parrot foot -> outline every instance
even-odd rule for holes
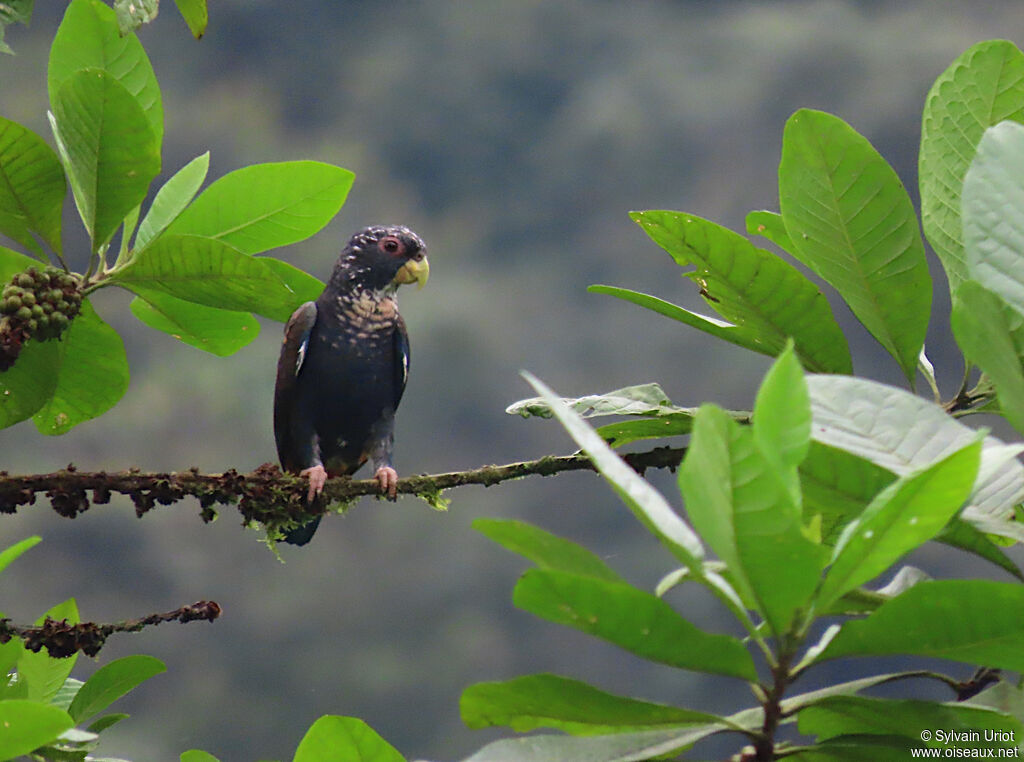
[[[383,466],[377,469],[374,477],[380,485],[381,492],[386,495],[387,499],[391,501],[395,501],[397,496],[397,486],[398,476],[396,470],[389,466]]]
[[[300,471],[299,476],[308,478],[309,482],[309,487],[307,497],[307,501],[312,503],[317,496],[322,492],[328,476],[326,471],[322,465],[316,465],[316,466]]]

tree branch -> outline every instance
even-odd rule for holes
[[[237,505],[246,523],[255,521],[274,527],[300,522],[320,513],[331,503],[350,503],[362,495],[379,495],[379,483],[374,479],[358,480],[343,477],[329,479],[324,491],[324,500],[311,505],[306,502],[307,483],[304,478],[282,472],[276,465],[265,463],[249,474],[241,474],[233,469],[221,474],[202,474],[196,468],[184,472],[144,473],[136,469],[117,473],[79,472],[72,464],[63,470],[47,474],[12,475],[0,470],[0,513],[15,513],[20,506],[35,504],[37,493],[44,493],[60,516],[73,518],[95,504],[108,504],[113,493],[127,495],[134,503],[137,515],[141,517],[158,503],[168,505],[190,496],[199,500],[203,521],[211,521],[216,515],[214,504]],[[398,480],[398,493],[418,495],[436,507],[443,505],[440,491],[472,484],[488,486],[533,475],[548,476],[568,471],[595,470],[590,460],[582,454],[563,456],[546,456],[536,460],[489,466],[464,471],[406,477]],[[659,447],[648,451],[623,455],[624,460],[641,474],[648,468],[675,468],[681,461],[686,448]]]
[[[41,626],[25,626],[13,624],[6,618],[0,619],[0,643],[7,643],[13,637],[21,638],[29,650],[36,652],[45,647],[51,656],[57,658],[68,657],[79,651],[93,657],[100,651],[109,635],[119,632],[138,632],[145,627],[171,621],[188,622],[200,620],[212,621],[220,617],[221,609],[217,603],[210,601],[200,601],[163,614],[151,614],[144,617],[107,624],[89,622],[70,624],[65,620],[57,620],[47,617]]]

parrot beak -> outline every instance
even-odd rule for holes
[[[394,278],[394,282],[400,284],[408,284],[417,283],[420,290],[426,284],[429,274],[429,263],[427,258],[424,256],[421,260],[415,260],[411,259],[399,269]]]

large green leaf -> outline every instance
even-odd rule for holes
[[[980,580],[938,580],[921,582],[881,606],[865,619],[846,623],[820,656],[818,661],[846,656],[905,654],[933,657],[1016,671],[1024,671],[1024,589],[1023,585]]]
[[[984,749],[999,745],[982,735],[984,730],[1015,735],[1021,732],[1021,722],[991,709],[966,706],[961,703],[944,703],[916,700],[892,700],[854,696],[837,696],[824,699],[803,709],[799,714],[799,729],[801,733],[817,736],[820,740],[851,734],[905,735],[916,740],[920,745],[933,747],[948,747],[950,738],[938,734],[926,739],[922,736],[922,730],[964,733],[957,740],[956,747],[966,749]]]
[[[632,217],[652,239],[668,252],[678,264],[696,268],[685,275],[698,283],[708,305],[742,332],[742,344],[774,356],[784,348],[787,338],[793,337],[797,352],[805,366],[814,371],[850,373],[851,365],[848,346],[827,302],[819,289],[796,269],[770,252],[755,247],[745,237],[716,224],[689,214],[667,211],[632,212]]]
[[[786,122],[779,173],[780,210],[794,248],[793,255],[837,289],[857,317],[899,363],[908,379],[913,377],[927,328],[931,301],[931,284],[916,215],[911,200],[895,172],[865,138],[836,116],[806,109],[797,112]]]
[[[138,288],[144,299],[148,292],[159,291],[184,300],[220,309],[254,312],[284,322],[293,312],[294,295],[273,270],[260,260],[241,252],[223,241],[194,235],[176,235],[165,233],[133,257],[129,263],[111,273],[111,281],[130,289]]]
[[[236,352],[254,340],[260,331],[259,322],[248,312],[218,309],[183,300],[162,292],[135,286],[133,291],[146,295],[134,298],[130,305],[131,312],[142,322],[153,329],[161,331],[189,345],[218,356],[227,356]]]
[[[78,653],[66,658],[57,658],[50,656],[47,649],[43,647],[37,653],[26,649],[18,659],[17,670],[20,680],[24,680],[28,685],[27,698],[39,701],[48,701],[58,693],[70,674],[77,660]],[[54,606],[35,621],[35,626],[41,626],[47,617],[59,621],[66,620],[71,624],[77,624],[80,620],[77,604],[73,598]]]
[[[334,217],[344,202],[355,176],[349,170],[312,160],[254,165],[229,173],[212,184],[168,226],[168,233],[198,235],[217,239],[245,253],[254,254],[303,240],[319,231]]]
[[[817,441],[858,455],[891,472],[902,476],[926,467],[971,443],[978,433],[952,418],[940,407],[905,390],[866,379],[825,375],[812,375],[807,378],[811,399],[813,422],[812,434]],[[980,471],[963,517],[973,520],[975,516],[1005,517],[1012,514],[1013,507],[1024,499],[1024,467],[1014,458],[1020,451],[1019,446],[1007,446],[994,437],[986,437],[983,446]]]
[[[738,640],[729,636],[704,632],[686,620],[659,598],[626,584],[554,570],[530,569],[517,583],[514,593],[514,605],[550,621],[575,628],[613,643],[646,659],[690,670],[731,676],[753,681],[757,679],[751,655]]]
[[[77,724],[89,719],[105,709],[112,703],[146,680],[167,670],[164,663],[153,657],[139,654],[124,657],[105,665],[98,670],[81,686],[67,711]]]
[[[37,134],[16,123],[0,117],[0,232],[38,253],[41,249],[30,233],[35,232],[55,251],[61,252],[61,216],[66,189],[64,174],[59,160],[54,152]]]
[[[183,167],[164,184],[155,196],[147,214],[141,223],[134,244],[135,248],[141,249],[162,232],[188,205],[192,201],[206,177],[209,164],[209,151],[191,161]]]
[[[693,729],[654,730],[598,736],[577,737],[560,735],[542,734],[519,738],[505,739],[488,744],[462,762],[581,762],[632,762],[670,757],[687,748],[703,738],[723,730],[720,725],[703,725]]]
[[[969,361],[979,366],[992,381],[998,394],[999,410],[1019,432],[1024,432],[1024,314],[1008,307],[1004,301],[976,281],[962,281],[953,298],[952,325],[958,343]]]
[[[73,0],[68,7],[50,50],[47,85],[50,101],[55,111],[60,87],[77,72],[84,69],[102,69],[126,88],[144,112],[159,146],[163,133],[163,115],[161,95],[153,69],[142,45],[134,34],[122,34],[114,11],[99,0]]]
[[[319,718],[309,729],[300,743],[293,758],[293,762],[405,762],[405,758],[362,720],[357,718],[326,715]]]
[[[556,417],[638,519],[681,561],[695,572],[700,572],[704,551],[699,538],[672,508],[661,494],[623,461],[577,413],[567,407],[551,389],[530,374],[524,373],[526,379],[542,397]]]
[[[504,547],[527,558],[540,568],[560,570],[614,582],[623,582],[622,578],[601,559],[583,546],[555,535],[523,521],[479,518],[473,522],[473,528]]]
[[[964,181],[962,204],[964,241],[968,275],[1024,315],[1024,224],[1024,212],[1020,207],[1024,194],[1024,125],[1008,121],[986,130],[979,143],[976,154]]]
[[[129,369],[123,342],[119,334],[96,313],[89,301],[84,299],[81,310],[59,342],[59,358],[60,366],[52,396],[34,416],[34,422],[41,433],[49,435],[63,434],[75,426],[100,415],[115,405],[126,392],[129,381]]]
[[[80,215],[96,249],[108,241],[125,216],[143,200],[150,183],[160,170],[160,141],[141,106],[123,85],[105,71],[93,68],[79,71],[69,76],[56,92],[53,105],[53,121],[55,136],[69,178]]]
[[[886,570],[905,554],[937,535],[962,506],[970,492],[976,477],[980,461],[981,444],[980,440],[958,451],[919,473],[901,478],[881,491],[859,516],[846,527],[834,549],[832,564],[817,596],[818,605],[825,610],[838,598]]]
[[[27,754],[35,749],[52,742],[63,732],[73,727],[74,723],[67,713],[57,707],[29,700],[9,700],[0,702],[0,727],[3,731],[0,735],[0,759],[6,760],[15,759]]]
[[[806,538],[802,531],[800,507],[794,500],[791,479],[779,473],[776,461],[765,456],[748,428],[741,427],[716,406],[704,405],[698,413],[687,456],[680,471],[679,482],[691,521],[731,571],[734,583],[744,599],[755,604],[777,635],[787,632],[796,611],[808,603],[818,583],[825,558],[824,549]]]
[[[274,272],[292,292],[291,304],[296,308],[309,301],[315,301],[325,289],[324,282],[287,262],[268,256],[261,256],[256,258]]]
[[[965,176],[985,129],[1005,120],[1024,121],[1024,55],[1013,43],[1003,40],[989,40],[975,45],[959,56],[935,82],[927,97],[923,114],[919,164],[922,222],[925,234],[944,266],[952,294],[967,276],[961,215],[961,196]]]
[[[519,733],[543,727],[555,728],[577,735],[588,735],[721,722],[722,718],[711,714],[609,694],[583,682],[551,674],[538,674],[501,682],[480,683],[465,689],[460,700],[460,710],[463,721],[468,727],[476,729],[500,725],[508,726]]]

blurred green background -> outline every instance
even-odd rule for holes
[[[707,313],[692,283],[626,216],[633,209],[680,208],[741,230],[747,210],[777,207],[776,174],[783,122],[802,106],[835,112],[869,138],[894,165],[915,199],[920,110],[933,79],[971,43],[998,36],[1024,42],[1024,10],[1016,0],[969,2],[835,0],[615,2],[589,0],[444,2],[212,1],[209,33],[196,43],[167,0],[159,20],[140,31],[162,87],[166,119],[163,177],[210,148],[210,180],[249,163],[307,158],[334,162],[358,173],[348,204],[321,235],[275,254],[325,279],[346,237],[364,225],[397,222],[416,228],[429,245],[433,275],[427,290],[401,293],[413,349],[411,381],[398,417],[396,463],[400,474],[454,470],[573,450],[556,422],[510,419],[503,408],[530,393],[517,371],[528,369],[568,396],[658,380],[676,403],[748,407],[767,361],[624,303],[585,292],[587,284],[606,283],[644,290]],[[524,564],[468,528],[479,515],[524,518],[592,547],[635,583],[650,588],[672,564],[595,475],[575,474],[453,492],[450,513],[441,514],[410,498],[393,505],[366,499],[343,518],[328,518],[310,547],[283,550],[283,566],[226,510],[214,525],[202,525],[195,503],[155,510],[139,522],[126,500],[95,508],[71,523],[40,504],[0,520],[0,546],[39,532],[45,541],[0,577],[0,604],[17,621],[31,620],[57,601],[75,595],[85,618],[104,621],[172,609],[203,597],[219,601],[225,613],[216,624],[173,625],[113,639],[98,662],[81,659],[79,678],[119,655],[149,652],[170,668],[114,707],[134,716],[105,734],[105,755],[165,761],[197,746],[228,760],[289,758],[304,730],[321,713],[359,715],[410,758],[460,759],[499,734],[465,729],[458,717],[458,693],[470,683],[547,670],[591,681],[604,689],[716,711],[734,711],[750,699],[739,685],[659,668],[513,609],[510,591]],[[0,432],[0,470],[43,473],[74,462],[80,469],[248,470],[275,457],[269,413],[281,325],[265,322],[257,341],[229,359],[216,359],[143,327],[129,315],[127,294],[103,291],[95,306],[125,337],[133,377],[127,395],[111,412],[61,438],[42,438],[28,422]],[[0,113],[48,137],[44,64],[64,4],[38,0],[32,26],[7,32],[17,56],[0,58]],[[935,308],[928,346],[946,396],[953,394],[962,370],[948,330],[946,285],[936,266]],[[898,368],[833,299],[850,339],[858,374],[900,384]],[[956,551],[934,547],[911,559],[937,575],[993,573]],[[709,628],[732,626],[724,612],[702,595],[676,590],[672,601]],[[70,199],[65,209],[66,245],[81,268],[85,241]],[[852,676],[865,665],[837,665],[818,679]],[[672,474],[650,474],[670,494]]]

